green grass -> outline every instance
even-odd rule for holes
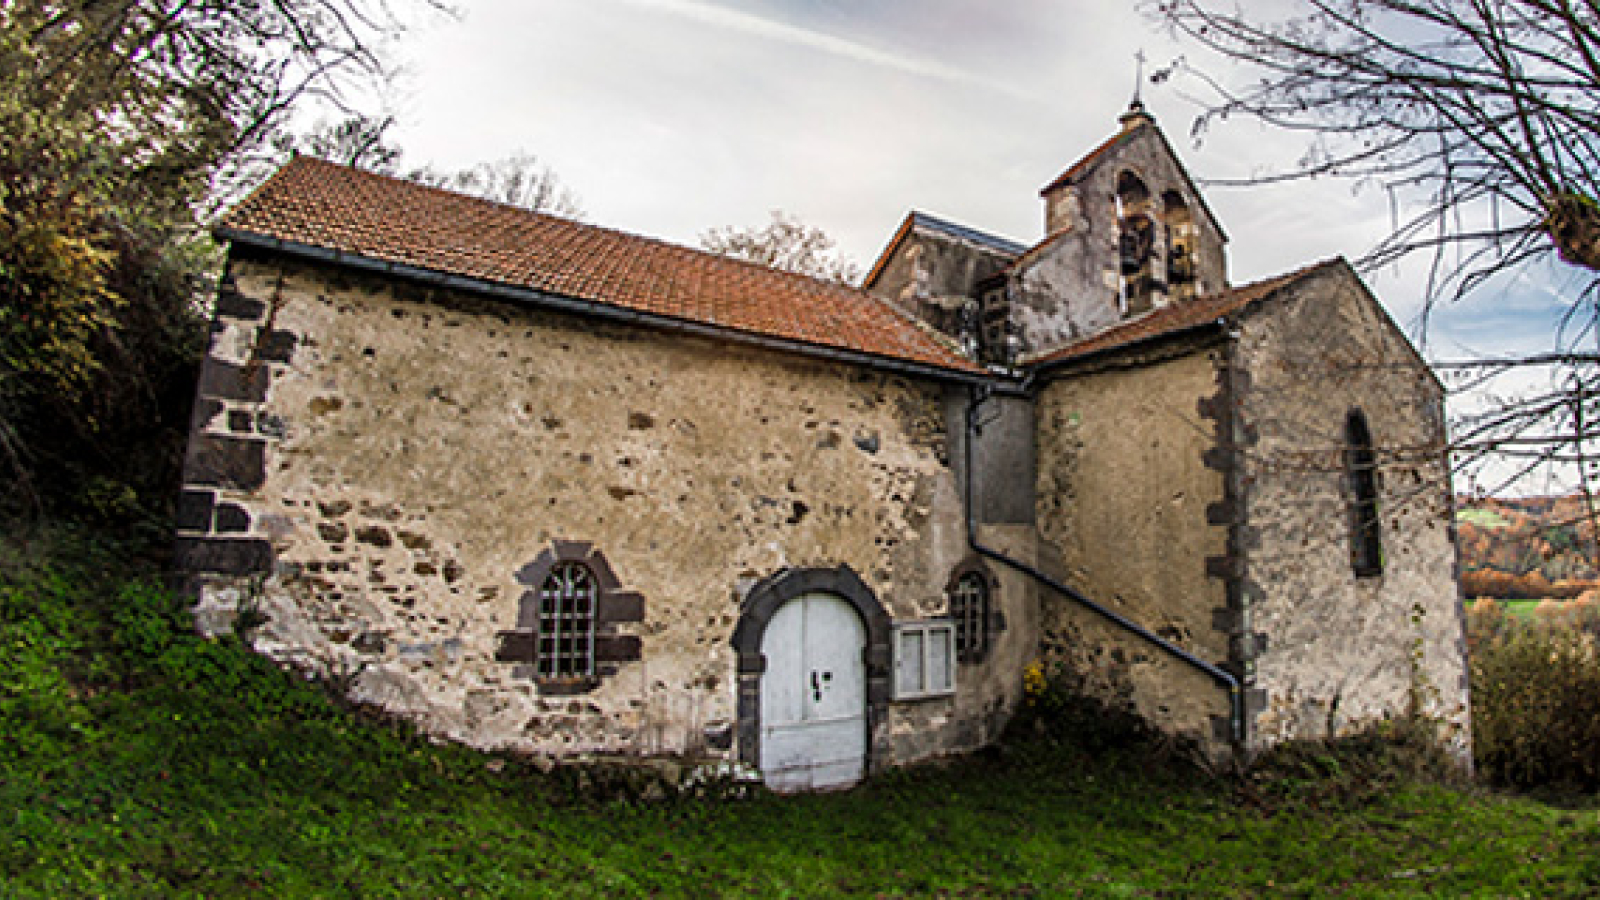
[[[1515,618],[1527,620],[1533,618],[1536,608],[1545,600],[1537,599],[1519,599],[1515,600],[1505,600],[1499,601],[1507,614]]]
[[[1474,525],[1481,528],[1491,529],[1507,527],[1512,523],[1498,512],[1492,509],[1482,508],[1461,508],[1456,512],[1457,521]]]
[[[1211,779],[1135,752],[1036,739],[952,764],[891,773],[849,793],[808,797],[633,802],[584,796],[567,776],[420,740],[403,729],[339,710],[316,685],[280,671],[233,642],[204,642],[189,635],[183,607],[124,552],[77,541],[0,563],[0,869],[6,896],[626,897],[631,896],[931,896],[1254,897],[1266,895],[1584,896],[1600,891],[1600,820],[1593,805],[1565,808],[1410,779],[1368,752],[1302,750],[1253,779]]]

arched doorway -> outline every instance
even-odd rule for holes
[[[738,653],[739,690],[738,709],[739,759],[760,769],[768,786],[779,792],[844,787],[855,783],[874,767],[874,727],[884,720],[889,694],[890,629],[888,616],[866,585],[847,566],[836,569],[787,569],[762,581],[747,596],[732,642]]]
[[[760,727],[760,769],[767,785],[774,790],[787,791],[849,786],[859,781],[865,772],[867,737],[865,694],[865,628],[855,610],[841,598],[827,593],[811,593],[788,601],[775,612],[762,635],[761,652],[767,663],[761,684]]]

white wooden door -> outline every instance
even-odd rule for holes
[[[761,681],[760,764],[766,785],[779,792],[851,786],[863,777],[866,753],[864,626],[856,611],[839,597],[818,593],[795,598],[778,609],[766,627],[761,646],[767,665]]]

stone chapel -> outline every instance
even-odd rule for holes
[[[178,556],[202,631],[219,634],[251,615],[253,647],[288,666],[338,676],[355,699],[408,718],[439,739],[563,760],[665,757],[737,768],[781,791],[849,785],[882,769],[992,743],[1023,700],[1023,672],[1030,664],[1221,759],[1293,738],[1335,736],[1408,711],[1436,717],[1455,753],[1469,747],[1466,657],[1441,385],[1349,265],[1336,258],[1242,287],[1228,282],[1225,233],[1151,116],[1135,103],[1110,138],[1043,186],[1043,236],[1020,243],[918,211],[908,214],[858,290],[299,156],[229,213],[215,231],[230,247],[199,387],[177,525]]]

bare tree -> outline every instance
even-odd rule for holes
[[[702,248],[719,254],[846,285],[855,285],[860,279],[860,268],[852,261],[839,255],[836,250],[836,242],[822,229],[808,226],[796,216],[773,209],[771,222],[761,228],[713,228],[701,234],[700,241]]]
[[[1508,372],[1532,368],[1548,376],[1548,383],[1500,395],[1457,418],[1455,447],[1461,464],[1474,465],[1489,455],[1515,464],[1502,479],[1514,479],[1555,463],[1578,475],[1583,490],[1600,467],[1593,458],[1600,432],[1600,375],[1596,368],[1597,303],[1600,299],[1600,211],[1596,177],[1600,162],[1600,6],[1593,0],[1291,0],[1266,13],[1212,0],[1146,0],[1146,9],[1177,32],[1240,65],[1248,77],[1228,80],[1179,63],[1154,75],[1157,81],[1179,74],[1198,80],[1212,92],[1195,124],[1196,136],[1229,117],[1246,116],[1307,137],[1306,154],[1288,170],[1251,176],[1246,183],[1330,175],[1373,181],[1387,190],[1395,217],[1391,234],[1362,261],[1370,267],[1417,255],[1428,261],[1427,310],[1533,266],[1570,267],[1580,285],[1546,355],[1447,364],[1443,373],[1454,387],[1483,389]]]
[[[404,151],[386,140],[385,133],[395,122],[393,115],[379,117],[357,114],[336,122],[320,121],[305,135],[284,134],[276,140],[286,156],[289,151],[300,151],[327,161],[384,174],[394,174]]]
[[[406,177],[417,182],[459,191],[525,209],[580,220],[586,215],[576,195],[564,185],[551,167],[542,163],[536,155],[519,149],[507,156],[453,172],[444,172],[429,166],[408,173]]]

